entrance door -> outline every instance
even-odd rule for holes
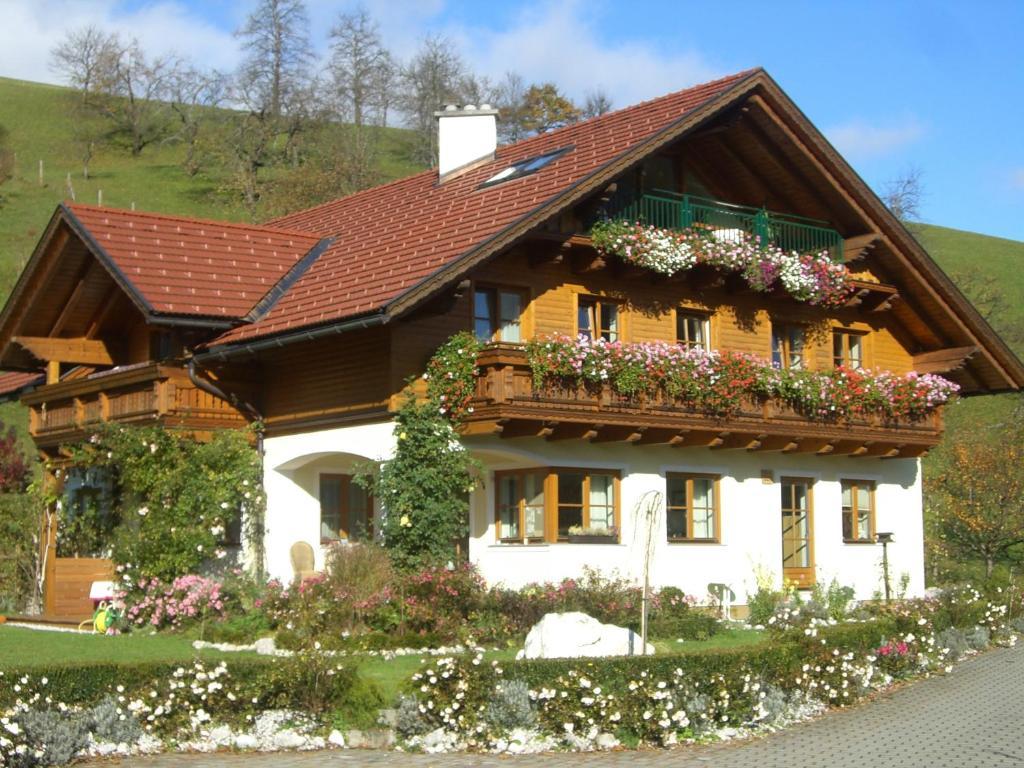
[[[812,480],[805,478],[781,478],[781,511],[783,562],[783,575],[786,581],[794,583],[800,587],[808,587],[814,585],[815,575],[812,535],[813,531]]]

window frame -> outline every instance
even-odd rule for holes
[[[832,331],[832,347],[830,352],[834,369],[844,367],[853,370],[863,370],[868,367],[867,352],[867,342],[868,332],[845,327],[834,327]],[[855,337],[860,341],[860,366],[853,366],[850,351],[850,339]],[[836,338],[841,338],[841,354],[836,356]]]
[[[665,506],[666,512],[666,541],[671,544],[680,543],[701,543],[716,544],[721,543],[721,512],[720,485],[721,475],[712,473],[686,472],[669,472],[665,474],[666,482]],[[695,530],[693,517],[694,505],[693,482],[696,479],[712,480],[712,501],[714,536],[709,538],[700,538],[690,535],[683,537],[672,537],[668,531],[668,524],[669,514],[674,510],[684,510],[686,515],[686,529],[689,535]],[[686,491],[687,503],[685,507],[671,505],[668,490],[669,483],[673,480],[682,480],[686,482]]]
[[[770,359],[775,365],[775,346],[776,338],[780,338],[782,342],[780,352],[780,365],[783,370],[809,370],[808,358],[807,330],[802,324],[772,321],[771,326],[771,340]],[[801,366],[794,369],[793,362],[792,334],[795,331],[799,332],[802,342],[800,354]],[[777,330],[784,333],[777,334]]]
[[[576,304],[574,316],[575,336],[579,337],[583,333],[579,324],[580,311],[585,304],[593,304],[593,317],[596,321],[597,329],[597,337],[609,342],[617,341],[621,342],[625,341],[624,309],[625,305],[624,300],[588,294],[576,294]],[[617,328],[615,332],[617,338],[605,340],[602,316],[602,309],[604,305],[615,307]],[[597,340],[592,333],[588,336],[593,341]]]
[[[785,580],[794,582],[801,588],[807,588],[813,586],[816,580],[816,569],[814,535],[814,490],[816,482],[816,478],[805,476],[783,476],[779,478],[780,494],[780,526],[782,517],[788,509],[792,511],[794,507],[786,507],[782,502],[782,489],[788,484],[802,484],[806,486],[807,514],[807,536],[808,566],[785,566],[785,536],[780,527],[780,535],[782,546],[782,558],[783,576]]]
[[[876,532],[876,495],[877,483],[872,480],[849,478],[840,478],[840,493],[841,527],[844,544],[874,544]],[[857,502],[858,493],[867,493],[868,499],[868,534],[866,538],[862,538],[856,535],[858,527],[856,516],[851,519],[850,530],[854,533],[854,537],[847,537],[845,533],[845,526],[847,514],[856,515],[859,511],[859,506]],[[848,486],[851,490],[851,506],[848,510],[842,500],[842,495]]]
[[[366,513],[367,529],[364,535],[353,537],[352,532],[352,512],[350,495],[354,478],[353,474],[342,472],[319,472],[318,477],[318,503],[319,507],[318,532],[321,545],[329,545],[340,541],[353,542],[365,540],[373,540],[375,533],[375,499],[369,491],[363,491],[366,497],[367,507]],[[339,523],[336,539],[323,536],[324,516],[324,496],[323,492],[325,480],[340,480],[339,501]]]
[[[478,317],[477,312],[477,294],[490,294],[492,301],[493,315],[490,319],[491,323],[491,331],[487,340],[481,339],[484,343],[525,343],[528,338],[527,329],[527,310],[530,300],[530,291],[527,287],[487,282],[474,283],[469,308],[471,332],[478,338],[476,325]],[[501,293],[517,294],[520,301],[520,311],[518,319],[519,341],[508,341],[502,338]]]
[[[684,306],[675,308],[675,343],[687,349],[698,348],[708,351],[712,350],[711,339],[711,313],[707,311]],[[699,320],[702,326],[703,342],[699,342],[680,338],[680,321],[684,318],[695,318]]]
[[[494,470],[495,481],[493,518],[495,526],[495,542],[500,545],[520,546],[534,544],[570,543],[569,535],[561,536],[559,532],[559,511],[564,505],[559,503],[559,474],[579,473],[583,475],[581,513],[581,523],[583,527],[590,527],[590,484],[592,474],[612,477],[612,523],[615,533],[615,543],[621,543],[621,473],[619,469],[590,468],[566,466],[546,466],[507,470]],[[543,475],[544,505],[544,538],[501,538],[500,478],[512,475],[522,476],[528,474]],[[520,530],[525,533],[525,498],[519,498]]]

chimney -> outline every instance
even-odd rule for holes
[[[456,105],[450,103],[441,111],[435,112],[434,116],[438,119],[438,144],[439,150],[438,165],[439,177],[441,181],[475,162],[493,159],[497,145],[496,122],[498,111],[487,104],[479,105],[468,104],[460,108]]]

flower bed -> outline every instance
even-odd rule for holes
[[[536,389],[548,387],[579,387],[598,388],[608,385],[615,394],[628,398],[659,397],[708,415],[727,416],[736,413],[745,402],[773,399],[786,404],[805,417],[827,421],[876,416],[893,421],[919,419],[945,403],[959,391],[959,386],[937,375],[911,373],[901,376],[885,371],[870,371],[842,367],[825,371],[781,369],[751,355],[691,348],[665,342],[628,343],[553,335],[528,342],[527,356]]]
[[[752,289],[759,292],[770,292],[779,286],[796,300],[822,306],[841,306],[853,291],[847,267],[833,261],[828,252],[804,253],[783,250],[774,245],[761,243],[757,237],[741,232],[729,231],[729,239],[720,239],[713,228],[701,225],[679,230],[664,229],[635,222],[605,220],[594,225],[591,232],[594,247],[602,254],[617,257],[629,263],[666,275],[684,272],[702,264],[722,270],[741,274]]]

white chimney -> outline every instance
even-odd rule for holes
[[[461,108],[451,103],[442,111],[435,112],[434,116],[438,119],[438,143],[439,149],[438,166],[439,176],[442,181],[454,172],[480,161],[493,159],[497,144],[496,118],[499,112],[486,103],[479,106],[468,104]]]

